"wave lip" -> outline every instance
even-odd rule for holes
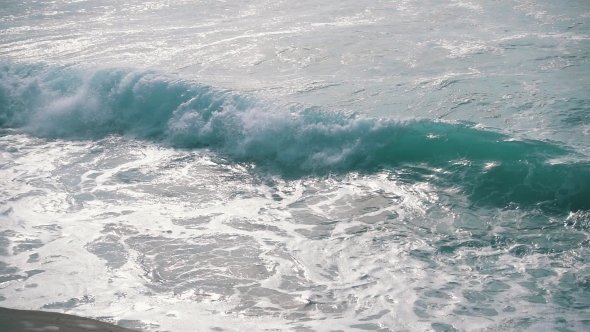
[[[325,112],[316,109],[268,104],[253,97],[188,82],[154,72],[138,72],[115,69],[103,70],[87,70],[26,65],[5,65],[0,68],[0,128],[11,128],[40,137],[72,139],[95,139],[111,135],[129,135],[139,139],[155,141],[179,148],[208,147],[234,162],[249,162],[278,172],[286,177],[322,176],[330,173],[367,172],[408,167],[415,170],[405,179],[409,181],[426,180],[444,187],[458,187],[476,205],[539,207],[548,211],[564,212],[590,209],[590,165],[587,161],[577,162],[551,163],[553,159],[566,157],[572,152],[543,141],[515,141],[504,135],[474,128],[467,124],[453,124],[423,120],[401,121]]]

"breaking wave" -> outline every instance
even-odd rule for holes
[[[0,66],[0,127],[46,138],[79,139],[97,139],[110,135],[126,135],[139,139],[155,141],[177,148],[208,148],[233,162],[246,162],[276,170],[286,177],[319,176],[331,173],[368,172],[409,166],[413,171],[405,179],[409,181],[429,181],[448,188],[458,188],[476,205],[536,207],[560,213],[590,209],[590,162],[561,161],[573,152],[548,142],[514,140],[500,133],[478,129],[468,124],[454,124],[425,120],[397,120],[327,112],[312,108],[273,104],[254,97],[195,83],[150,71],[132,71],[116,69],[96,70],[47,67],[40,65],[5,64]]]

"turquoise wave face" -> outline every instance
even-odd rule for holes
[[[261,169],[276,172],[287,178],[295,178],[352,172],[374,172],[386,169],[405,169],[398,176],[405,181],[427,181],[444,188],[456,188],[463,192],[473,205],[537,209],[558,214],[590,208],[590,164],[586,161],[566,161],[574,153],[548,142],[515,140],[495,132],[478,129],[468,124],[455,124],[423,120],[401,121],[325,112],[297,106],[274,105],[251,97],[188,82],[153,72],[138,72],[119,70],[88,71],[64,68],[46,68],[42,66],[4,65],[0,71],[0,126],[40,137],[71,139],[97,139],[110,135],[128,135],[138,139],[150,140],[178,148],[193,148],[208,147],[231,161],[251,163]]]

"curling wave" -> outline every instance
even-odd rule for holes
[[[408,179],[431,181],[442,186],[460,188],[477,205],[536,207],[560,213],[590,208],[590,164],[586,162],[554,162],[571,154],[568,150],[543,141],[517,141],[499,133],[477,129],[467,124],[453,124],[423,120],[400,121],[334,113],[296,106],[272,105],[252,97],[189,82],[154,72],[140,72],[115,69],[89,70],[66,68],[49,68],[39,65],[3,64],[0,68],[0,126],[40,137],[72,139],[96,139],[110,135],[128,135],[140,139],[157,141],[178,148],[192,148],[207,147],[236,162],[249,162],[277,170],[285,177],[296,177],[355,171],[372,172],[386,168],[418,166]]]

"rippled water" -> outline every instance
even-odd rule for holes
[[[0,306],[66,312],[151,331],[586,331],[590,326],[590,4],[585,1],[506,0],[502,1],[341,1],[332,3],[244,1],[7,1],[0,3]]]

